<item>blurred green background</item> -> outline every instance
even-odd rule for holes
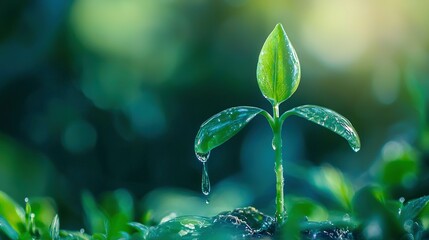
[[[270,128],[262,117],[257,118],[229,142],[213,151],[209,163],[209,172],[214,190],[209,207],[200,193],[201,167],[193,152],[194,138],[202,122],[225,108],[241,105],[259,106],[269,110],[270,104],[262,97],[256,82],[256,62],[262,44],[276,23],[282,23],[298,54],[302,69],[301,85],[292,98],[282,105],[282,111],[303,104],[316,104],[333,109],[349,119],[361,136],[362,150],[355,154],[343,139],[327,130],[300,119],[287,119],[284,128],[286,194],[298,194],[322,201],[326,198],[310,187],[306,181],[314,179],[316,186],[325,180],[310,174],[310,170],[327,163],[340,170],[356,189],[374,180],[391,189],[394,198],[429,195],[428,153],[429,146],[428,104],[429,84],[429,3],[425,1],[389,0],[344,1],[340,0],[316,1],[296,1],[220,0],[216,1],[82,0],[69,1],[57,0],[7,0],[0,3],[0,189],[22,203],[25,197],[49,196],[55,199],[64,226],[78,226],[81,218],[81,194],[85,189],[97,196],[104,192],[122,188],[129,190],[145,209],[181,209],[187,214],[199,204],[201,211],[213,215],[222,210],[251,204],[272,211],[275,191]]]

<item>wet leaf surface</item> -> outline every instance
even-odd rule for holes
[[[403,222],[407,221],[408,220],[413,220],[417,218],[417,217],[427,204],[428,204],[429,200],[429,196],[424,196],[413,200],[411,200],[405,204],[401,211],[400,218]]]
[[[259,87],[264,97],[272,103],[272,105],[277,105],[289,98],[297,89],[300,81],[300,76],[301,72],[298,57],[281,24],[278,24],[270,34],[266,40],[261,50],[258,61],[257,68],[257,79]]]
[[[343,116],[332,110],[322,107],[314,105],[304,105],[292,109],[285,113],[289,114],[293,114],[306,119],[326,128],[334,132],[342,137],[347,140],[351,148],[356,152],[360,150],[360,140],[358,135],[356,131],[350,122]]]
[[[220,112],[210,118],[202,124],[199,130],[195,139],[195,152],[199,160],[203,162],[207,160],[205,156],[214,148],[222,144],[228,140],[236,134],[248,123],[257,115],[264,110],[254,107],[238,106],[240,107],[233,107]]]

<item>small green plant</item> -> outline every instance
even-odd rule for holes
[[[276,198],[276,209],[275,218],[278,224],[283,224],[286,214],[284,203],[284,181],[282,159],[282,137],[281,133],[284,120],[293,115],[301,117],[327,128],[345,138],[354,151],[360,150],[360,141],[357,133],[350,122],[346,118],[332,110],[323,107],[312,105],[305,105],[293,108],[280,115],[279,105],[287,99],[297,90],[300,80],[301,71],[297,55],[281,24],[278,23],[266,40],[260,53],[257,65],[257,81],[261,92],[266,99],[271,103],[273,110],[272,116],[266,111],[257,107],[241,106],[229,108],[213,116],[202,124],[197,134],[195,141],[195,152],[197,157],[203,164],[202,192],[207,196],[210,191],[210,184],[207,172],[206,164],[211,150],[224,143],[236,134],[259,113],[267,119],[273,133],[272,147],[275,152]]]

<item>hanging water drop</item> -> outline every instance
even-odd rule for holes
[[[358,152],[360,150],[360,146],[356,144],[352,144],[354,145],[350,145],[352,149],[354,152]]]
[[[195,153],[197,158],[198,158],[198,160],[204,163],[208,160],[210,155],[210,151],[206,153],[201,153],[197,152]]]
[[[208,174],[206,162],[204,160],[203,165],[202,183],[201,185],[202,191],[202,193],[207,196],[210,192],[210,182]]]

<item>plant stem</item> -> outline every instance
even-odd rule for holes
[[[272,146],[275,152],[275,163],[276,185],[276,210],[275,217],[278,224],[283,224],[285,219],[286,213],[284,202],[284,182],[282,158],[282,139],[281,134],[282,126],[282,122],[279,115],[279,105],[277,104],[273,106],[273,122],[272,129],[274,136]]]

